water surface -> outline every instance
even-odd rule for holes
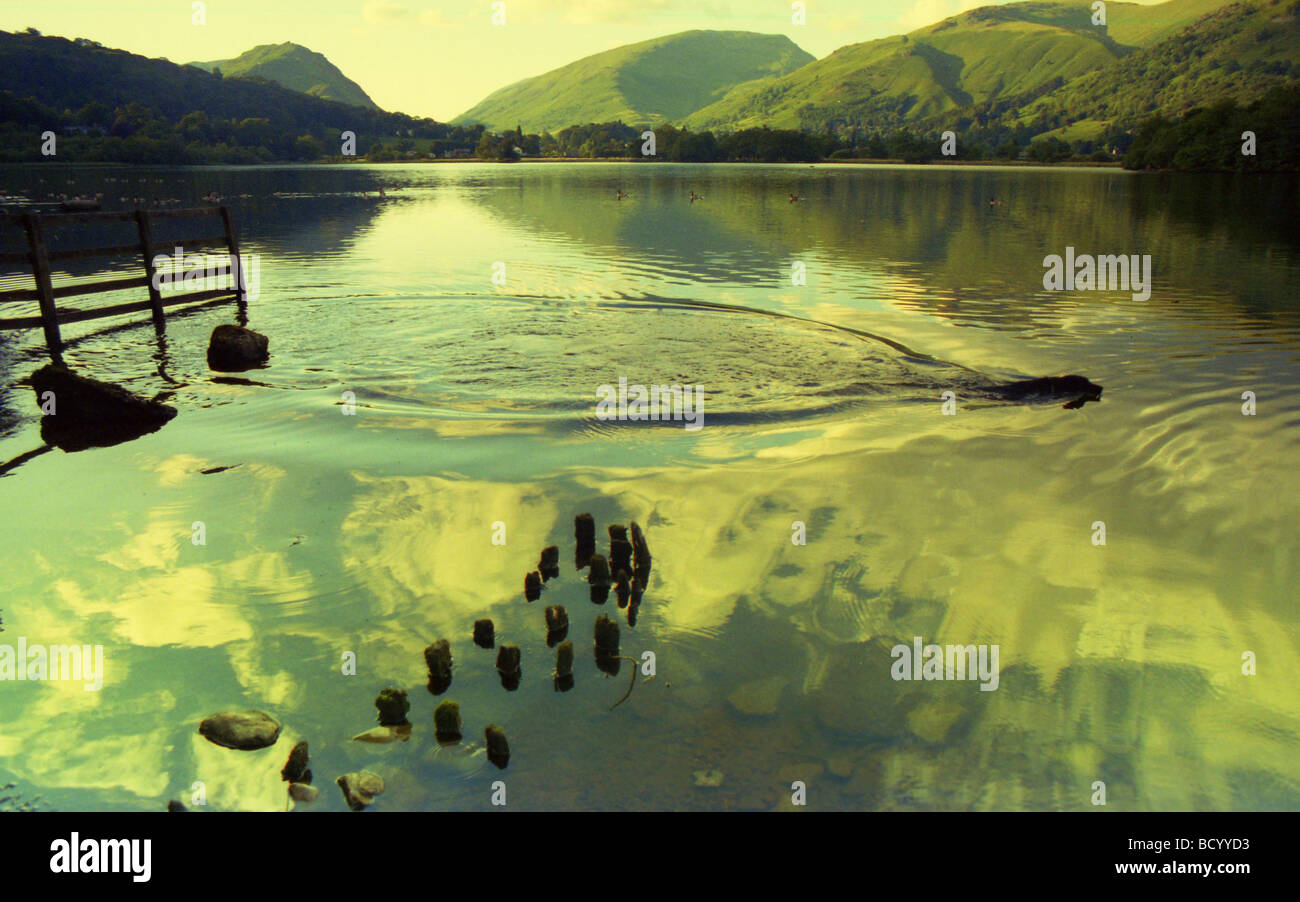
[[[211,189],[226,194],[261,279],[248,324],[271,337],[272,363],[240,383],[214,381],[203,358],[210,329],[235,317],[229,304],[170,318],[163,344],[149,327],[108,331],[109,320],[64,327],[69,365],[147,396],[165,392],[180,414],[156,434],[108,449],[37,454],[0,477],[0,594],[5,642],[103,644],[107,675],[99,693],[70,682],[0,683],[0,775],[54,808],[158,810],[202,781],[212,809],[282,810],[278,772],[293,741],[307,739],[322,799],[297,810],[342,810],[334,776],[367,767],[389,783],[378,810],[486,809],[492,780],[506,779],[512,809],[782,808],[801,779],[813,809],[1086,809],[1099,779],[1114,809],[1300,809],[1300,670],[1294,594],[1300,397],[1295,180],[1139,175],[1107,170],[592,164],[459,164],[410,167],[0,168],[0,190],[13,204],[70,192],[197,201]],[[641,523],[655,566],[634,628],[611,601],[597,608],[572,564],[574,515],[592,512],[603,552],[608,524]],[[507,729],[513,756],[506,771],[436,749],[421,649],[439,636],[451,639],[467,741],[493,721]],[[892,682],[867,650],[917,636],[934,643],[999,645],[1001,684]],[[43,362],[39,329],[0,341],[0,462],[41,448],[39,409],[24,379]],[[1082,253],[1151,254],[1155,276],[1150,301],[1122,292],[1044,292],[1042,258],[1070,246]],[[628,383],[700,385],[704,427],[598,420],[597,390]],[[989,403],[966,391],[972,381],[1077,372],[1106,387],[1102,401],[1080,409]],[[196,734],[201,717],[234,706],[267,709],[285,725],[276,747],[252,754],[219,749]],[[630,670],[606,679],[591,659],[591,625],[599,613],[620,617],[624,655],[656,654],[657,675],[618,707]],[[384,747],[349,741],[374,724],[373,698],[389,684],[410,690],[413,739]],[[573,692],[554,692],[541,608],[565,604],[579,658]],[[523,651],[523,683],[508,693],[469,632],[484,616]],[[562,577],[528,605],[521,583],[545,545],[561,545]],[[1255,392],[1258,414],[1242,416],[1242,392]],[[942,391],[956,392],[957,414],[943,415]]]

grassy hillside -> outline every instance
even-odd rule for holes
[[[262,78],[293,90],[328,100],[375,109],[380,109],[358,85],[349,79],[324,56],[298,44],[287,43],[260,45],[233,59],[188,64],[209,72],[219,68],[224,78]]]
[[[526,132],[554,131],[575,124],[621,120],[628,123],[649,124],[681,118],[718,99],[739,84],[785,74],[814,60],[785,36],[741,32],[691,31],[662,37],[606,51],[498,90],[452,122],[459,124],[481,123],[494,132],[521,125]]]
[[[1177,116],[1193,108],[1207,106],[1230,98],[1244,105],[1260,98],[1271,88],[1300,80],[1300,0],[1248,0],[1226,5],[1149,47],[1133,52],[1111,67],[1088,74],[1019,109],[1015,119],[1036,131],[1072,129],[1075,137],[1092,137],[1119,126],[1129,127],[1152,115]]]
[[[829,56],[781,78],[740,87],[718,102],[687,117],[683,123],[692,128],[738,128],[760,126],[821,129],[829,125],[888,127],[929,118],[1004,96],[1022,95],[1058,79],[1066,80],[1113,63],[1125,52],[1103,30],[1090,24],[1087,5],[1076,2],[1048,2],[976,9],[905,35],[843,47]]]
[[[1108,2],[1106,25],[1093,25],[1091,4],[1080,0],[1044,0],[971,10],[904,35],[847,46],[788,75],[739,86],[718,102],[684,118],[687,127],[729,129],[762,126],[823,130],[827,128],[894,128],[916,124],[934,125],[976,106],[986,111],[1024,104],[1086,74],[1111,69],[1122,59],[1177,32],[1230,0],[1174,0],[1153,6]]]

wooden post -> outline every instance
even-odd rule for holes
[[[223,204],[219,210],[223,222],[230,261],[230,271],[234,277],[238,292],[237,297],[237,311],[238,325],[247,326],[247,301],[245,280],[239,255],[239,248],[229,208]]]
[[[41,314],[42,324],[52,362],[62,365],[63,361],[61,355],[62,345],[53,293],[48,257],[38,216],[30,213],[23,215],[22,219],[29,246],[32,266]]]
[[[148,212],[143,210],[136,210],[135,215],[146,276],[149,281],[147,286],[155,329],[160,333],[165,332],[165,317],[160,293],[154,282],[154,269],[152,257],[152,243]],[[172,261],[172,275],[176,274],[177,268],[183,261]]]

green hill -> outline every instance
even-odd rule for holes
[[[649,124],[679,119],[718,99],[739,84],[779,76],[812,62],[814,58],[784,36],[744,32],[690,31],[657,38],[599,53],[497,91],[451,122],[455,124],[482,124],[494,132],[522,125],[525,132],[553,131],[577,124],[620,120],[632,124]]]
[[[1230,99],[1244,105],[1258,99],[1275,86],[1300,81],[1300,0],[1247,0],[1219,8],[1157,43],[1126,56],[1114,66],[1088,74],[1018,110],[1015,120],[1037,132],[1062,132],[1069,138],[1091,138],[1117,126],[1130,127],[1151,115],[1177,116],[1191,109]]]
[[[961,110],[982,105],[989,109],[1002,100],[1018,105],[1091,72],[1109,69],[1129,54],[1180,29],[1229,0],[1176,0],[1153,6],[1109,2],[1105,27],[1093,25],[1090,4],[1077,0],[1048,0],[974,9],[904,35],[847,46],[788,75],[737,87],[721,100],[684,118],[686,127],[734,129],[758,126],[823,130],[828,127],[893,128],[958,115]]]
[[[218,68],[224,78],[263,79],[302,93],[351,105],[380,109],[360,86],[349,79],[324,56],[298,44],[287,43],[259,45],[233,59],[207,62],[193,62],[189,65],[211,72]]]

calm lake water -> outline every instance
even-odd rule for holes
[[[116,169],[18,166],[0,169],[3,204],[102,190],[108,209],[137,194],[195,204],[210,189],[226,195],[260,278],[248,325],[270,336],[270,366],[218,383],[204,361],[209,331],[234,317],[232,304],[170,317],[164,347],[149,326],[107,332],[114,319],[64,327],[69,366],[150,397],[165,391],[179,415],[154,435],[105,449],[37,454],[0,477],[0,643],[103,645],[105,676],[100,692],[73,682],[0,682],[0,783],[15,783],[0,807],[158,810],[202,784],[210,809],[283,810],[279,770],[294,741],[307,739],[320,800],[295,810],[343,810],[336,775],[368,768],[388,783],[375,810],[485,809],[498,779],[511,809],[789,809],[792,782],[805,781],[809,809],[1089,809],[1099,780],[1110,809],[1300,809],[1300,619],[1295,602],[1300,420],[1297,181],[1129,174],[1113,170],[590,164]],[[613,600],[597,607],[573,564],[575,514],[593,513],[602,554],[609,524],[640,523],[655,560],[634,628]],[[505,728],[513,754],[506,771],[435,743],[422,648],[449,638],[467,746],[492,722]],[[39,329],[0,338],[0,463],[41,448],[39,407],[24,379],[44,361]],[[1069,246],[1088,254],[1150,254],[1153,292],[1045,292],[1042,259]],[[925,643],[999,646],[1000,683],[890,680],[889,647]],[[627,383],[700,386],[704,427],[598,419],[597,389]],[[980,402],[963,391],[974,381],[1079,372],[1105,388],[1101,402],[1079,409]],[[221,749],[196,734],[202,717],[233,707],[265,709],[284,724],[278,744],[258,753]],[[619,706],[631,668],[606,678],[592,660],[592,623],[602,612],[620,620],[624,656],[654,652],[656,673]],[[374,697],[388,685],[410,691],[412,739],[383,746],[350,740],[375,724]],[[566,605],[577,656],[573,691],[554,692],[542,608]],[[507,692],[470,629],[485,616],[522,651],[522,684]],[[522,582],[547,544],[561,546],[561,575],[530,605]],[[1243,392],[1256,394],[1257,415],[1243,416]]]

